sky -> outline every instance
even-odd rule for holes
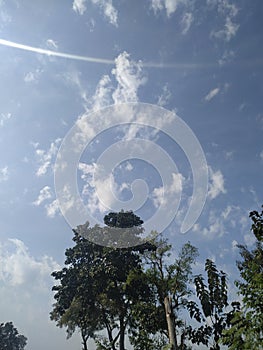
[[[194,272],[203,272],[205,259],[210,258],[229,275],[232,296],[236,296],[233,281],[239,277],[235,262],[239,257],[237,243],[246,244],[250,249],[254,243],[250,228],[249,210],[259,210],[263,202],[262,172],[263,168],[263,52],[262,1],[204,0],[75,0],[59,1],[0,0],[0,147],[1,151],[0,164],[0,322],[12,321],[19,331],[28,338],[27,350],[80,349],[80,339],[78,334],[67,341],[65,330],[57,328],[49,319],[53,300],[51,271],[62,269],[65,249],[72,246],[72,226],[85,223],[85,216],[92,224],[101,221],[107,211],[123,208],[133,210],[144,220],[147,230],[159,228],[174,246],[174,254],[187,240],[198,248],[200,253]],[[85,214],[78,216],[76,202],[71,192],[76,189]],[[187,231],[182,230],[183,224],[189,210]]]

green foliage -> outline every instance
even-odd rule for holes
[[[131,342],[135,349],[145,350],[149,349],[158,350],[162,348],[169,341],[164,301],[166,296],[170,296],[172,303],[172,311],[174,318],[175,331],[178,339],[178,349],[186,349],[185,344],[186,329],[185,324],[180,317],[180,312],[185,306],[191,292],[188,286],[191,279],[192,269],[191,267],[194,262],[197,255],[197,249],[188,242],[183,246],[176,259],[171,260],[172,248],[170,244],[160,235],[153,231],[152,243],[158,248],[146,254],[146,273],[147,283],[150,288],[151,296],[145,303],[138,303],[134,309],[135,321],[132,331]],[[157,344],[160,339],[163,339],[161,344]]]
[[[123,249],[117,249],[96,245],[79,234],[79,230],[74,230],[75,235],[73,239],[75,246],[66,250],[65,266],[61,271],[53,272],[52,276],[61,283],[53,287],[56,302],[51,313],[51,319],[56,321],[58,326],[65,326],[70,337],[77,328],[82,331],[83,349],[87,349],[87,340],[90,336],[97,340],[98,348],[115,350],[118,345],[120,350],[124,350],[124,339],[127,329],[132,322],[134,305],[148,301],[151,293],[144,275],[142,260],[142,253],[146,250],[155,248],[149,244]],[[130,227],[132,222],[135,222],[134,235],[143,231],[139,224],[141,220],[131,212],[121,212],[116,214],[110,213],[104,221],[110,224],[118,223],[119,228],[126,225]],[[103,230],[96,225],[88,231],[91,236]],[[98,332],[106,328],[107,334],[107,339],[99,339]],[[106,227],[103,234],[108,232]]]
[[[252,221],[251,229],[256,239],[255,248],[250,251],[244,245],[239,245],[240,253],[242,260],[237,262],[237,265],[240,272],[241,280],[236,281],[236,284],[242,297],[242,308],[233,313],[233,317],[230,322],[231,326],[228,330],[224,332],[222,343],[229,346],[229,350],[240,349],[245,349],[256,350],[263,349],[263,210],[261,213],[254,211],[249,214]]]
[[[27,342],[27,338],[24,336],[19,334],[17,330],[13,325],[12,322],[8,322],[4,323],[0,324],[0,349],[3,350],[23,350],[25,347]]]
[[[230,314],[225,311],[228,305],[227,286],[226,275],[223,271],[219,271],[213,261],[207,258],[205,265],[205,270],[207,274],[207,284],[206,284],[202,275],[196,276],[194,280],[197,296],[201,305],[201,312],[199,309],[197,304],[193,301],[188,302],[187,306],[190,312],[190,316],[203,325],[195,329],[189,326],[188,330],[192,343],[198,344],[202,343],[208,346],[210,342],[210,350],[220,350],[219,342],[223,331],[226,328],[229,321]],[[234,308],[235,304],[232,305]]]

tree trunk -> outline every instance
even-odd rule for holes
[[[121,314],[120,319],[120,329],[119,346],[119,350],[125,350],[125,331],[124,318]]]
[[[83,346],[83,350],[88,350],[87,343],[88,338],[86,336],[84,331],[82,330],[81,329],[82,342]]]
[[[172,347],[171,349],[173,350],[177,350],[177,343],[176,339],[175,330],[174,315],[172,307],[172,302],[170,297],[166,296],[164,300],[164,301],[166,316],[168,331],[169,338],[169,342]]]

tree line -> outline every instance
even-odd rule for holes
[[[241,302],[229,300],[227,275],[219,269],[212,260],[207,259],[205,265],[205,275],[193,275],[192,268],[198,255],[198,250],[188,242],[181,247],[175,257],[171,245],[161,234],[154,232],[145,240],[141,239],[141,244],[135,246],[131,245],[143,234],[143,221],[131,211],[127,212],[122,211],[118,213],[110,213],[104,217],[105,227],[83,225],[74,230],[74,246],[65,250],[65,266],[59,271],[51,273],[57,283],[53,288],[55,301],[50,316],[60,328],[65,326],[68,338],[76,331],[80,332],[83,350],[88,350],[88,341],[91,337],[95,341],[97,350],[126,350],[127,338],[134,350],[183,350],[192,349],[193,344],[201,345],[211,350],[219,350],[224,346],[231,350],[238,349],[263,350],[263,244],[263,212],[254,211],[250,213],[252,224],[251,230],[256,240],[254,249],[250,251],[244,245],[238,245],[241,259],[237,264],[241,279],[235,282]],[[117,239],[128,240],[131,244],[128,248],[113,248]],[[106,245],[96,245],[91,239],[96,236]]]
[[[198,255],[198,250],[188,242],[183,245],[175,257],[171,245],[161,234],[154,232],[145,240],[141,239],[141,244],[132,246],[143,233],[143,221],[132,212],[109,213],[104,219],[105,227],[82,225],[74,229],[74,246],[65,250],[65,265],[62,270],[51,273],[58,283],[53,287],[55,302],[49,317],[60,327],[65,327],[69,338],[76,331],[80,332],[83,350],[88,350],[88,341],[91,337],[95,342],[97,350],[124,350],[128,339],[134,350],[183,350],[192,349],[193,344],[211,350],[218,350],[225,348],[232,350],[263,350],[263,212],[253,211],[249,214],[252,221],[251,230],[256,242],[252,251],[243,245],[238,245],[240,256],[237,266],[241,277],[235,282],[240,301],[229,301],[227,273],[218,269],[213,260],[207,259],[204,266],[205,274],[193,275],[192,268]],[[0,350],[24,350],[28,338],[19,334],[12,322],[0,323]],[[117,240],[130,243],[128,248],[113,248]],[[92,239],[99,236],[106,246],[92,244]]]

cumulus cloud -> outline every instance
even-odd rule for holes
[[[50,203],[46,205],[45,205],[47,216],[50,218],[54,218],[60,211],[59,203],[57,199],[54,200]]]
[[[220,89],[219,88],[215,88],[210,91],[209,92],[205,97],[204,100],[206,101],[210,101],[212,99],[219,93]]]
[[[137,102],[138,100],[138,90],[141,85],[145,84],[146,80],[145,76],[143,74],[142,70],[142,66],[140,62],[136,62],[130,59],[130,55],[126,52],[122,52],[115,60],[116,66],[112,71],[113,76],[114,75],[118,85],[116,89],[113,93],[112,96],[114,103]]]
[[[8,166],[3,166],[5,167],[0,168],[0,183],[8,180],[9,178],[9,171]]]
[[[172,180],[170,184],[166,184],[163,186],[154,189],[152,194],[152,198],[154,206],[157,208],[161,205],[165,205],[171,202],[175,195],[181,194],[183,181],[185,180],[181,173],[173,173],[172,176]]]
[[[130,55],[124,51],[123,53],[119,54],[115,60],[115,66],[112,70],[110,75],[103,75],[97,85],[94,94],[90,96],[88,96],[87,92],[83,86],[80,73],[76,71],[73,71],[64,75],[64,78],[66,82],[74,86],[79,90],[80,96],[84,102],[84,106],[86,110],[85,114],[79,117],[79,124],[81,120],[86,118],[86,112],[97,111],[112,104],[115,104],[129,102],[136,102],[139,100],[138,95],[138,91],[141,86],[146,83],[147,80],[143,71],[141,62],[137,62],[131,59]]]
[[[82,196],[86,201],[86,205],[90,212],[94,214],[98,211],[103,213],[107,210],[107,206],[111,208],[113,207],[116,200],[116,197],[112,194],[118,192],[118,187],[113,174],[107,176],[102,172],[101,172],[96,163],[91,164],[79,163],[79,169],[81,172],[81,178],[84,183],[82,190]],[[96,173],[96,179],[95,176],[95,171]]]
[[[47,281],[50,277],[50,273],[60,267],[51,257],[45,256],[37,259],[30,255],[28,249],[22,241],[17,239],[9,239],[9,244],[5,243],[6,244],[0,246],[0,258],[1,262],[0,269],[0,278],[4,284],[13,286],[24,285],[30,285],[34,288],[43,286]]]
[[[209,170],[210,176],[210,181],[208,193],[208,198],[213,199],[214,199],[220,194],[225,194],[226,192],[226,190],[224,186],[224,179],[223,175],[220,170],[214,172],[210,166]]]
[[[37,170],[36,175],[38,176],[42,176],[46,174],[48,170],[48,169],[52,167],[52,163],[57,153],[61,140],[62,139],[58,138],[53,142],[51,143],[49,148],[48,150],[44,150],[39,148],[36,148],[35,152],[37,157],[38,163],[40,164]],[[38,146],[39,145],[35,146],[38,147]]]
[[[33,205],[38,206],[42,205],[45,202],[47,202],[44,207],[45,207],[47,216],[50,218],[54,218],[60,211],[59,203],[57,199],[54,199],[51,203],[49,200],[55,197],[49,186],[46,186],[41,189],[37,198],[33,203]]]

